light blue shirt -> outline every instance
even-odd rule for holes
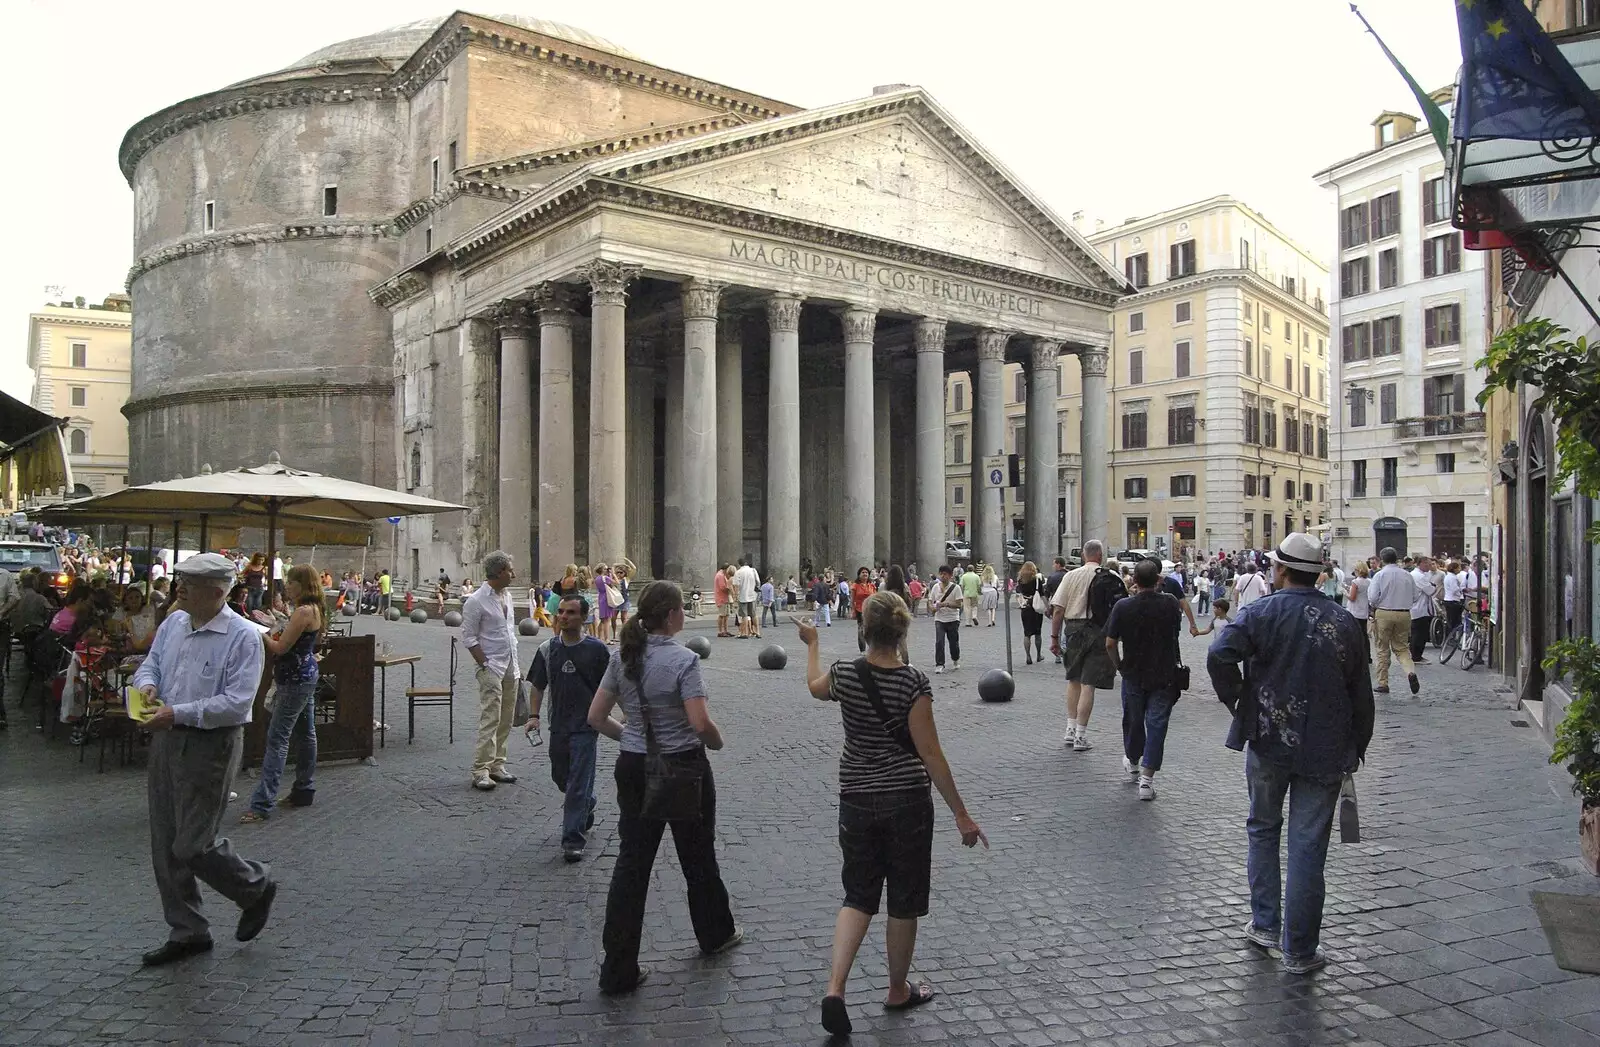
[[[642,688],[626,675],[619,651],[613,653],[599,689],[615,694],[626,716],[619,747],[625,752],[647,753],[647,746],[641,709],[641,697],[649,703],[649,716],[660,752],[670,753],[691,750],[703,744],[688,721],[684,701],[707,697],[698,655],[665,635],[650,634],[644,654],[641,675]]]
[[[264,645],[257,629],[227,606],[203,626],[195,629],[187,612],[174,610],[158,628],[150,653],[134,675],[132,685],[145,691],[154,686],[162,703],[172,707],[176,724],[204,729],[240,726],[251,722],[252,706],[263,677]]]

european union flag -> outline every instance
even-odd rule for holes
[[[1459,33],[1464,64],[1455,110],[1454,137],[1461,140],[1498,138],[1533,141],[1600,138],[1600,102],[1520,0],[1456,0]]]

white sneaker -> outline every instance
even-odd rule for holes
[[[1062,741],[1064,745],[1070,747],[1076,739],[1076,725],[1069,725],[1062,736]]]
[[[953,660],[951,664],[951,671],[953,672],[959,669],[959,661],[955,661]]]
[[[935,667],[935,674],[945,674],[945,667],[942,665],[940,665]]]
[[[1080,726],[1079,730],[1074,740],[1072,748],[1076,752],[1083,752],[1092,749],[1093,745],[1088,740],[1086,734],[1086,729]]]
[[[1148,777],[1140,776],[1138,780],[1138,799],[1142,801],[1150,801],[1156,799],[1156,792],[1153,785],[1153,780]]]
[[[1122,769],[1127,776],[1128,784],[1136,783],[1140,777],[1140,773],[1137,766],[1124,755],[1122,758]]]

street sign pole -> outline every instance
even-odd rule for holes
[[[1010,580],[1010,562],[1004,535],[1004,520],[1002,519],[999,545],[1001,561],[996,577],[1000,587],[1001,612],[1004,618],[1006,665],[1007,674],[1011,673],[1013,668],[1013,658],[1011,634],[1010,603],[1011,594],[1004,583]],[[984,457],[984,474],[987,488],[1002,492],[1009,486],[1010,470],[1010,459],[1004,452]],[[1004,501],[1002,493],[1000,496],[1003,508]]]

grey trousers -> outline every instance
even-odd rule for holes
[[[228,794],[241,763],[243,727],[206,731],[176,730],[153,732],[148,764],[148,799],[153,867],[172,941],[204,940],[210,936],[209,924],[202,911],[197,879],[243,908],[257,901],[270,881],[270,867],[238,856],[227,839],[218,837],[227,806]]]

